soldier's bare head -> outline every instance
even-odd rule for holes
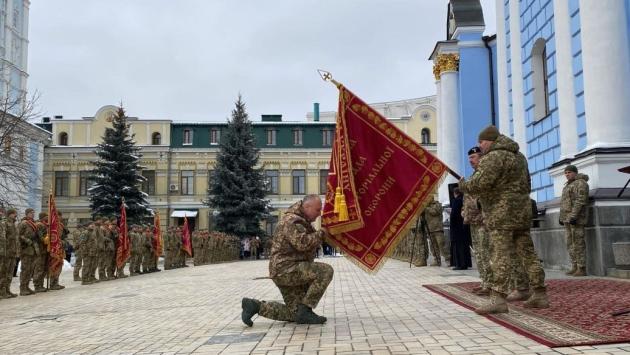
[[[303,198],[301,203],[302,207],[302,211],[307,221],[312,222],[314,221],[321,215],[322,203],[320,196],[315,194],[309,194]]]

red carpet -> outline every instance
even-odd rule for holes
[[[522,306],[523,302],[510,303],[510,313],[486,316],[491,320],[545,345],[552,347],[630,342],[630,313],[613,317],[612,313],[630,308],[630,282],[598,279],[582,279],[580,280],[547,280],[547,290],[551,305],[549,309],[527,309]],[[480,283],[461,283],[424,285],[429,289],[471,310],[487,302],[489,298],[475,295],[470,291]]]

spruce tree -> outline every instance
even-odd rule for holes
[[[95,168],[92,172],[95,183],[89,190],[90,205],[93,216],[119,216],[122,197],[127,205],[127,217],[128,223],[142,223],[144,218],[151,216],[152,212],[146,199],[147,195],[139,189],[139,185],[146,179],[140,174],[141,169],[139,165],[140,153],[140,148],[135,145],[134,136],[129,134],[129,128],[124,110],[121,106],[112,118],[113,128],[107,128],[103,137],[103,142],[98,145],[95,151],[99,159],[94,163]]]
[[[260,222],[268,216],[268,202],[265,198],[266,192],[264,178],[262,170],[256,168],[259,158],[259,151],[256,147],[255,139],[241,95],[239,95],[234,108],[225,133],[221,137],[220,148],[209,192],[208,205],[218,211],[215,222],[215,230],[243,238],[264,235],[264,231],[260,227]]]

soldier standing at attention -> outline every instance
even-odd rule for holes
[[[491,281],[490,258],[490,251],[489,240],[483,222],[482,212],[479,208],[479,205],[477,197],[467,193],[464,197],[464,203],[462,213],[464,223],[470,226],[475,257],[481,280],[480,286],[472,291],[479,295],[487,295],[490,293]],[[468,151],[468,159],[471,166],[476,169],[482,155],[480,147],[475,146]]]
[[[256,314],[270,319],[284,321],[294,321],[299,324],[323,324],[327,318],[318,315],[313,312],[327,288],[332,279],[334,271],[330,265],[314,261],[314,254],[326,235],[325,230],[316,231],[311,224],[321,215],[322,203],[319,195],[307,195],[300,201],[291,206],[285,213],[275,229],[271,254],[269,265],[270,277],[279,289],[282,295],[284,303],[246,298],[242,298],[242,320],[248,327],[253,325],[251,318]]]
[[[444,256],[446,264],[450,266],[450,262],[451,258],[450,253],[450,247],[447,243],[444,235],[443,226],[443,211],[441,203],[435,199],[430,203],[429,203],[425,209],[425,214],[429,232],[429,236],[431,244],[431,249],[435,260],[430,266],[441,266],[441,259],[440,254]]]
[[[68,238],[68,230],[62,222],[63,221],[62,217],[62,213],[58,211],[57,213],[58,215],[60,239],[63,251],[63,255],[65,256],[66,245]],[[63,264],[59,269],[53,272],[53,270],[49,270],[50,284],[50,290],[60,290],[65,288],[65,286],[59,284],[59,277],[63,268]]]
[[[48,212],[39,212],[39,220],[36,224],[37,226],[37,240],[39,253],[36,257],[35,267],[34,271],[33,282],[35,288],[34,290],[36,293],[49,291],[44,286],[44,281],[48,272],[48,247],[49,243],[48,228]]]
[[[530,187],[527,159],[519,150],[518,144],[506,136],[500,134],[496,126],[488,126],[479,135],[479,145],[483,153],[475,172],[468,181],[462,178],[458,185],[463,192],[478,196],[483,213],[484,222],[491,244],[491,265],[493,276],[491,302],[474,310],[479,314],[508,313],[506,298],[509,289],[511,269],[510,255],[513,250],[517,252],[529,277],[530,287],[533,291],[532,296],[523,305],[528,308],[549,308],[544,281],[545,273],[536,254],[530,234],[532,211],[529,195]]]
[[[79,224],[75,230],[71,233],[70,238],[70,242],[73,248],[75,256],[75,263],[73,271],[73,277],[74,281],[81,281],[81,270],[83,266],[82,247],[82,235],[85,231],[84,230],[84,224]]]
[[[90,222],[87,226],[86,230],[83,231],[80,238],[81,251],[83,262],[83,267],[81,279],[81,285],[87,285],[95,283],[95,271],[97,263],[98,263],[97,256],[96,226],[94,222]]]
[[[36,293],[31,289],[29,287],[29,283],[34,274],[35,266],[35,258],[40,252],[38,235],[37,234],[37,226],[34,220],[34,210],[30,208],[25,210],[25,216],[20,223],[18,227],[18,232],[20,243],[20,258],[21,262],[20,283],[20,296],[27,296]]]
[[[585,256],[586,252],[585,235],[585,226],[587,219],[587,211],[589,190],[588,179],[588,175],[578,173],[577,167],[573,165],[568,165],[564,170],[564,174],[567,180],[562,192],[559,224],[565,226],[565,233],[567,241],[567,247],[572,263],[572,269],[566,273],[567,275],[578,276],[586,276],[586,269]]]
[[[16,210],[11,208],[7,210],[6,216],[6,220],[0,221],[3,225],[4,240],[5,244],[4,249],[0,250],[0,277],[0,298],[10,298],[17,297],[17,294],[12,293],[10,290],[10,286],[18,252],[18,236],[17,229],[15,225],[17,214]]]

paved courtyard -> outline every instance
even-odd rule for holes
[[[326,325],[307,326],[255,318],[253,328],[244,327],[240,319],[240,299],[245,296],[274,300],[282,299],[269,279],[254,279],[267,276],[267,261],[237,262],[186,268],[84,286],[71,281],[71,271],[64,271],[61,282],[67,286],[65,290],[0,301],[0,354],[36,353],[169,354],[181,353],[218,354],[486,354],[583,353],[618,354],[630,352],[630,344],[551,349],[496,324],[421,287],[422,283],[444,283],[476,280],[474,271],[453,271],[445,267],[409,268],[408,264],[391,259],[375,277],[368,275],[343,258],[320,258],[334,267],[336,276],[316,311],[328,317]],[[18,289],[15,277],[12,290]]]

